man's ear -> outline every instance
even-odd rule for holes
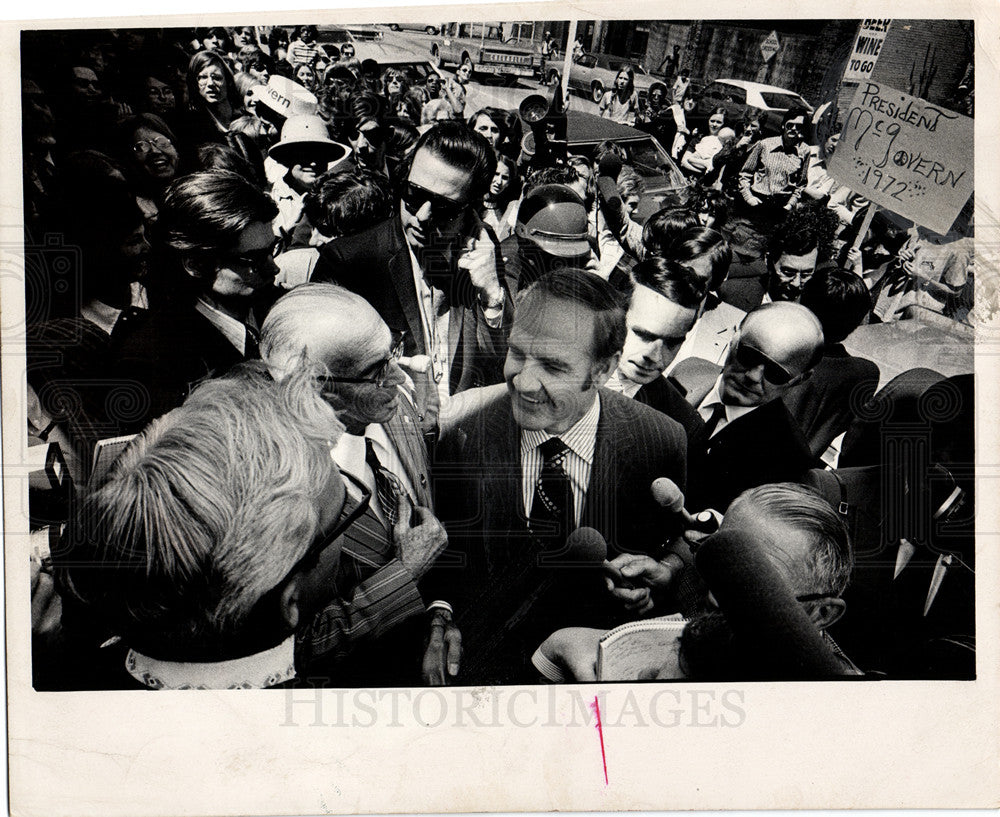
[[[291,631],[297,630],[300,619],[300,609],[302,590],[301,585],[301,574],[297,572],[287,580],[281,592],[279,599],[279,606],[281,617]]]
[[[846,611],[846,603],[842,598],[828,597],[812,603],[809,612],[810,618],[819,630],[824,630],[838,621]]]
[[[604,386],[611,375],[617,368],[621,358],[621,352],[618,351],[603,361],[599,361],[595,363],[591,370],[591,379],[596,387]]]
[[[181,262],[184,269],[191,277],[196,279],[211,282],[214,277],[215,272],[214,263],[207,259],[200,259],[187,255],[181,257]]]

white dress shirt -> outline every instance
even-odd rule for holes
[[[722,375],[720,374],[713,387],[700,404],[697,411],[706,422],[711,418],[716,405],[722,404],[721,391]],[[747,414],[754,410],[757,406],[739,406],[725,405],[725,416],[720,419],[711,436],[717,435],[726,425]]]
[[[574,498],[574,518],[576,526],[580,524],[591,472],[596,442],[596,436],[600,413],[600,397],[595,393],[592,405],[576,424],[563,433],[555,435],[542,430],[521,430],[520,439],[522,482],[522,496],[526,519],[530,517],[536,484],[542,469],[544,458],[537,447],[552,437],[559,437],[569,448],[564,458],[563,466],[569,478]]]

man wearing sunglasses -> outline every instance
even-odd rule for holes
[[[425,603],[416,585],[447,544],[445,531],[433,513],[428,455],[421,430],[419,415],[407,389],[408,379],[401,368],[403,339],[393,335],[374,309],[361,297],[333,284],[310,282],[297,287],[277,301],[262,326],[261,354],[273,376],[281,380],[304,365],[312,371],[324,398],[347,429],[332,452],[340,470],[357,478],[359,488],[347,485],[350,501],[360,501],[361,487],[373,496],[369,508],[345,537],[338,580],[342,601],[329,605],[300,638],[300,658],[321,671],[351,652],[364,651],[364,659],[351,663],[358,669],[352,679],[360,685],[419,683],[420,651],[423,645]],[[450,624],[448,605],[432,611],[432,618]]]
[[[126,671],[101,682],[103,687],[124,681],[154,689],[239,689],[291,685],[302,666],[296,654],[295,637],[336,594],[341,545],[360,518],[370,497],[348,502],[343,478],[329,452],[343,428],[303,371],[277,383],[252,363],[229,375],[200,385],[185,402],[145,430],[124,452],[108,481],[88,496],[73,535],[69,582],[92,615],[121,639]],[[81,660],[102,661],[93,655]]]
[[[822,356],[824,338],[820,322],[806,307],[790,303],[773,303],[759,307],[745,317],[731,343],[724,368],[695,357],[683,361],[672,371],[672,378],[686,390],[687,401],[697,408],[706,425],[707,452],[692,470],[689,481],[689,507],[722,509],[744,490],[766,483],[797,480],[812,464],[812,456],[802,431],[780,398],[798,384],[805,381]]]
[[[501,381],[506,330],[513,307],[503,279],[503,264],[495,236],[476,214],[473,206],[487,191],[495,170],[495,154],[486,139],[459,122],[444,122],[424,133],[415,145],[412,162],[401,189],[398,215],[357,235],[324,244],[312,280],[335,282],[361,295],[372,304],[393,332],[406,332],[406,355],[423,354],[431,358],[430,370],[442,399],[456,392]]]
[[[743,200],[750,210],[780,210],[797,198],[805,184],[805,171],[809,155],[809,147],[805,142],[807,113],[802,109],[790,108],[783,116],[781,135],[763,139],[752,148],[740,173],[739,184]]]
[[[279,210],[270,198],[239,175],[226,171],[204,171],[180,178],[168,187],[158,218],[164,243],[154,248],[167,258],[159,305],[151,309],[149,320],[125,340],[116,356],[117,375],[142,386],[142,399],[123,416],[125,430],[138,431],[152,419],[181,404],[195,382],[223,373],[237,363],[258,357],[259,322],[279,293],[273,283],[279,270],[273,259],[276,243],[271,223]]]

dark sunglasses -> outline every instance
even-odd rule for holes
[[[393,363],[398,361],[403,356],[405,341],[405,332],[401,332],[391,348],[389,356],[378,364],[378,368],[373,375],[365,377],[356,377],[325,375],[321,375],[316,378],[325,386],[333,383],[372,384],[381,387],[389,375]]]
[[[370,144],[383,144],[386,135],[385,129],[381,126],[362,128],[355,124],[346,126],[344,132],[347,138],[351,141],[357,141],[362,133]]]
[[[793,378],[792,374],[758,350],[741,340],[736,347],[736,359],[738,363],[744,370],[749,371],[755,369],[760,366],[764,366],[763,373],[764,379],[774,385],[785,385]]]
[[[256,250],[249,251],[242,253],[232,253],[222,256],[229,262],[254,269],[258,269],[267,266],[278,255],[281,248],[281,240],[276,238],[269,246]]]
[[[468,203],[456,201],[434,193],[411,182],[407,182],[401,195],[401,199],[408,212],[415,215],[427,203],[431,204],[431,218],[436,221],[443,222],[453,220],[464,212],[468,207]]]

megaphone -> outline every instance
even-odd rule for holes
[[[542,121],[548,113],[550,108],[550,101],[540,94],[531,94],[523,99],[519,105],[518,112],[520,118],[528,127],[533,127]]]

